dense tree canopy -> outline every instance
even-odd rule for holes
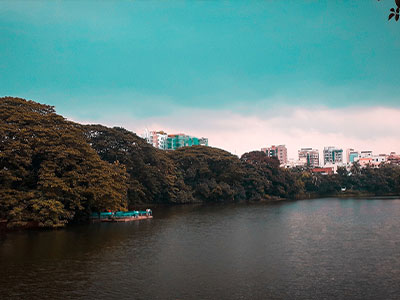
[[[164,204],[259,201],[317,196],[329,196],[341,194],[344,187],[347,192],[374,195],[400,195],[400,166],[386,165],[376,168],[361,168],[355,163],[350,171],[339,168],[337,174],[326,176],[312,173],[309,169],[285,169],[279,167],[279,161],[260,151],[247,152],[240,158],[220,149],[201,146],[186,147],[173,151],[165,151],[154,148],[136,135],[122,128],[109,128],[99,125],[83,125],[71,122],[56,114],[53,107],[18,98],[0,98],[0,220],[6,220],[9,226],[34,225],[48,227],[62,226],[69,222],[87,219],[90,213],[105,210],[125,210],[139,204]]]
[[[128,201],[131,206],[136,204],[145,203],[183,203],[191,200],[187,198],[186,187],[183,182],[182,175],[177,173],[175,164],[166,153],[153,147],[137,135],[122,128],[109,128],[99,125],[89,125],[87,126],[82,126],[88,141],[102,159],[110,163],[118,162],[124,165],[129,175],[128,182]]]
[[[31,221],[41,226],[54,227],[61,226],[81,213],[93,210],[114,209],[122,209],[126,207],[126,172],[124,166],[117,164],[110,164],[101,160],[96,153],[85,140],[82,131],[73,123],[56,114],[53,107],[21,99],[8,97],[0,100],[0,217],[8,220],[10,225],[23,225]]]
[[[198,202],[232,202],[245,200],[245,190],[243,185],[243,181],[245,174],[245,170],[239,159],[235,156],[225,151],[220,149],[202,146],[194,146],[179,149],[168,154],[176,164],[179,173],[184,179],[185,184],[189,187],[190,192],[188,199]]]
[[[276,157],[270,158],[264,152],[258,151],[251,151],[253,152],[245,153],[241,158],[241,160],[246,163],[247,175],[247,183],[253,186],[253,188],[247,189],[249,194],[253,194],[255,189],[260,191],[256,197],[263,196],[272,196],[282,198],[296,198],[302,195],[304,185],[299,175],[281,167],[279,161]],[[248,195],[248,198],[254,198],[254,195]]]

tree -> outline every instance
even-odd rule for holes
[[[391,20],[394,16],[395,21],[397,22],[399,20],[400,8],[400,0],[395,0],[394,3],[395,1],[396,8],[390,8],[390,14],[389,12],[388,20]],[[381,0],[377,0],[379,1]]]
[[[246,153],[242,155],[241,160],[247,164],[251,165],[254,168],[258,178],[263,182],[263,186],[264,194],[267,195],[284,198],[294,198],[303,193],[304,189],[304,185],[295,172],[281,168],[279,161],[276,157],[268,157],[263,151],[251,151],[253,152]],[[250,183],[255,184],[254,178]],[[248,174],[252,174],[248,167]]]
[[[327,175],[315,174],[306,169],[288,169],[280,168],[278,159],[268,157],[261,151],[247,152],[240,158],[220,149],[201,146],[184,147],[174,151],[165,151],[154,148],[136,135],[122,128],[109,128],[99,125],[83,125],[68,121],[56,114],[53,107],[18,98],[0,98],[0,220],[6,219],[9,226],[36,225],[46,227],[60,227],[72,221],[87,220],[91,212],[124,210],[138,204],[167,203],[165,204],[253,201],[259,201],[277,198],[283,199],[304,197],[305,193],[324,196],[336,195],[342,186],[350,187],[354,191],[376,195],[400,194],[400,165],[382,165],[378,168],[361,168],[358,163],[354,163],[349,174],[346,169],[338,168],[338,174]]]
[[[17,226],[32,223],[45,227],[59,227],[83,213],[87,216],[92,210],[109,209],[124,209],[126,205],[126,173],[123,166],[117,164],[113,165],[103,161],[85,140],[83,133],[77,124],[68,121],[56,114],[53,107],[18,98],[5,97],[0,99],[0,217],[8,220],[9,226]]]
[[[188,188],[187,195],[192,201],[199,202],[231,202],[242,201],[246,199],[245,191],[242,184],[244,179],[245,171],[241,162],[237,157],[223,150],[215,148],[202,146],[194,146],[190,147],[184,147],[168,153],[171,158],[175,163],[178,173],[182,174],[185,184]]]
[[[109,128],[99,125],[86,125],[81,127],[85,134],[87,141],[102,159],[110,163],[118,162],[126,167],[128,175],[128,203],[131,207],[141,203],[181,203],[191,201],[191,197],[186,194],[187,188],[184,183],[181,173],[178,173],[175,164],[169,155],[164,151],[155,148],[137,135],[122,128]]]

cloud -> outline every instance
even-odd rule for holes
[[[185,109],[178,109],[169,116],[155,117],[143,119],[130,118],[126,116],[119,118],[110,117],[102,123],[111,126],[121,126],[140,134],[147,128],[151,130],[164,130],[171,134],[181,132],[200,137],[208,137],[210,146],[221,148],[240,155],[247,151],[258,150],[262,147],[273,144],[286,144],[290,158],[296,158],[298,149],[302,147],[312,147],[322,150],[324,146],[337,146],[343,148],[354,148],[360,150],[372,150],[376,153],[388,153],[392,151],[400,152],[400,109],[395,108],[377,107],[358,108],[344,109],[320,108],[316,109],[294,108],[284,108],[263,113],[259,111],[256,115],[245,115],[227,110]],[[91,123],[90,120],[79,120],[87,123]]]

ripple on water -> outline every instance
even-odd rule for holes
[[[276,204],[192,206],[164,208],[155,211],[155,219],[123,224],[97,224],[73,227],[55,231],[10,233],[0,241],[0,260],[2,272],[0,279],[0,294],[7,298],[44,299],[76,298],[87,299],[118,298],[151,299],[336,299],[340,298],[359,299],[398,299],[400,292],[400,200],[317,199],[304,201],[282,202]]]

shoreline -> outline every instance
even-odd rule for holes
[[[223,202],[203,202],[181,203],[167,203],[145,204],[137,205],[138,208],[142,207],[155,208],[169,208],[183,206],[200,206],[209,205],[213,206],[247,204],[251,205],[256,204],[269,204],[281,202],[289,202],[310,200],[319,199],[326,199],[328,200],[333,198],[346,199],[382,200],[391,200],[400,199],[400,195],[393,194],[379,195],[375,195],[368,193],[340,193],[335,195],[314,195],[316,194],[303,195],[303,197],[295,198],[289,198],[271,197],[258,201]],[[86,222],[71,222],[62,227],[54,228],[36,226],[31,222],[27,222],[27,224],[23,226],[11,227],[12,228],[7,227],[7,220],[0,220],[0,232],[3,233],[25,231],[43,231],[63,229],[74,226],[85,225],[89,225],[95,223],[90,220]]]

